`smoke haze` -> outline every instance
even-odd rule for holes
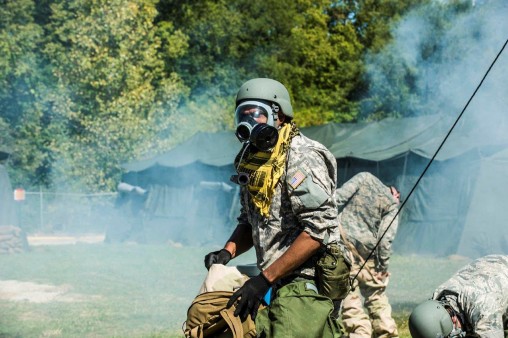
[[[418,104],[405,106],[411,115],[432,114],[441,114],[456,118],[476,88],[508,37],[508,23],[505,19],[508,8],[508,4],[501,1],[485,1],[462,14],[444,10],[439,2],[433,3],[425,7],[415,9],[406,16],[393,31],[394,42],[381,53],[369,56],[369,83],[371,90],[370,96],[382,93],[387,86],[395,90],[402,90],[400,84],[393,81],[390,74],[386,74],[386,65],[392,66],[391,73],[401,72],[412,79],[412,97],[418,99]],[[491,123],[495,120],[495,125],[499,127],[499,121],[506,122],[507,93],[506,76],[508,72],[507,62],[508,58],[506,50],[500,57],[464,115],[469,123],[488,128],[490,136],[498,134]]]
[[[410,97],[404,104],[408,116],[437,114],[449,119],[449,127],[462,110],[505,41],[508,30],[508,23],[503,19],[507,6],[499,2],[483,2],[464,12],[447,10],[438,2],[416,9],[409,13],[393,30],[394,42],[380,53],[368,56],[370,95],[384,97],[389,104],[390,98],[384,95],[388,87],[396,96],[406,89],[397,82],[400,78],[410,79]],[[238,212],[238,205],[233,205],[232,186],[228,176],[234,173],[234,168],[189,164],[180,166],[174,163],[189,163],[203,155],[196,155],[209,145],[204,140],[202,145],[192,148],[182,148],[168,158],[160,157],[157,161],[166,163],[177,168],[154,167],[139,173],[127,183],[140,186],[149,191],[144,212],[148,218],[143,226],[152,228],[169,227],[163,236],[157,235],[158,239],[169,238],[173,241],[189,245],[200,243],[219,247],[227,240]],[[503,144],[508,141],[506,124],[507,86],[504,80],[508,74],[506,51],[500,57],[442,150],[443,155],[452,152],[458,155],[487,146]],[[445,229],[451,226],[459,237],[464,227],[465,219],[452,219],[457,212],[464,214],[471,201],[462,196],[473,196],[480,169],[477,158],[473,169],[470,157],[464,156],[435,165],[429,174],[435,177],[434,183],[428,183],[414,198],[428,205],[425,210],[431,214],[417,216],[418,223],[439,225]],[[415,182],[414,178],[421,173],[427,161],[409,162],[413,167],[398,175],[415,175],[405,182]],[[446,130],[436,130],[435,138],[443,140]],[[395,140],[405,133],[402,129],[399,134],[384,135]],[[224,146],[224,156],[232,161],[235,155],[227,153]],[[420,244],[424,247],[434,239],[429,238]],[[433,247],[422,248],[423,252],[433,252]],[[444,251],[452,253],[456,249],[456,245]],[[407,185],[403,193],[407,194],[412,186]],[[166,188],[156,187],[161,183],[167,184]],[[436,236],[445,235],[437,231]],[[394,100],[393,105],[400,104]],[[218,144],[211,146],[222,147]]]
[[[147,280],[148,276],[125,276],[126,285],[134,278],[137,293],[147,297],[140,297],[139,308],[151,307],[147,300],[154,283],[173,283],[182,289],[164,291],[169,300],[162,307],[173,307],[178,314],[169,320],[176,332],[185,318],[185,311],[206,271],[201,265],[203,254],[221,247],[232,231],[238,211],[237,188],[229,182],[229,176],[235,172],[233,166],[183,165],[176,169],[164,169],[162,157],[142,174],[126,173],[123,181],[134,187],[120,192],[115,204],[110,196],[93,196],[103,201],[95,204],[90,196],[78,197],[61,196],[51,206],[45,203],[42,207],[51,209],[53,220],[46,213],[45,224],[40,223],[40,200],[33,194],[25,205],[34,230],[52,227],[53,231],[68,230],[70,226],[79,225],[82,233],[87,233],[85,221],[90,223],[89,230],[107,231],[111,242],[169,243],[178,249],[181,243],[185,254],[177,261],[157,261],[158,265],[193,266],[193,275],[183,276],[174,271],[169,271],[157,280]],[[379,54],[368,56],[370,96],[378,95],[393,105],[403,105],[410,116],[438,114],[450,119],[450,126],[467,102],[508,37],[507,4],[503,1],[482,1],[465,13],[444,12],[438,2],[416,9],[400,21],[393,31],[395,41]],[[396,239],[409,238],[406,242],[398,243],[400,249],[417,248],[424,253],[435,253],[443,239],[453,238],[454,244],[441,252],[452,253],[462,246],[478,248],[477,253],[486,254],[497,248],[505,248],[504,253],[508,253],[508,243],[498,244],[508,238],[503,208],[508,182],[506,164],[486,166],[497,170],[486,171],[480,161],[493,153],[485,151],[485,146],[506,146],[508,142],[508,51],[504,50],[447,142],[450,146],[460,144],[467,138],[471,155],[437,163],[429,173],[437,177],[435,183],[422,182],[414,196],[427,204],[425,215],[406,214]],[[396,79],[411,78],[411,92],[408,101],[389,101],[388,88],[393,94],[402,89]],[[420,161],[406,171],[413,174],[412,181],[423,169],[427,161]],[[438,281],[432,281],[418,297],[426,296]],[[185,162],[192,154],[182,152],[179,156],[179,161]],[[211,144],[201,143],[201,149],[206,153],[206,146],[221,147],[221,144]],[[72,264],[84,264],[89,253],[85,253],[83,259],[76,259]],[[247,256],[245,263],[254,258],[251,251]],[[443,29],[440,15],[448,21]],[[91,205],[80,202],[78,198],[85,198]],[[137,246],[131,246],[133,251],[143,251]],[[405,274],[407,270],[401,269],[397,277]],[[12,272],[12,278],[24,279]],[[146,317],[155,316],[158,308]],[[163,317],[161,326],[168,325]],[[144,262],[138,262],[141,272]],[[233,160],[232,154],[223,154],[229,158]],[[117,290],[125,286],[113,285]],[[202,247],[191,251],[191,246]],[[94,247],[87,247],[88,252],[92,252]],[[489,173],[502,173],[498,177]],[[91,221],[82,215],[92,216]],[[392,293],[396,284],[392,284]],[[446,143],[443,152],[447,151]]]
[[[446,158],[457,156],[448,161],[433,163],[405,210],[406,223],[402,223],[396,243],[399,248],[411,248],[423,253],[454,253],[457,249],[472,252],[477,256],[492,253],[508,253],[508,231],[504,225],[503,208],[499,201],[504,200],[504,193],[495,186],[507,188],[508,180],[506,173],[506,152],[491,156],[508,145],[508,85],[506,81],[508,74],[508,50],[503,51],[439,153]],[[394,42],[379,54],[368,56],[370,97],[378,96],[385,99],[384,106],[402,108],[407,116],[437,114],[448,120],[449,129],[463,109],[508,38],[508,22],[505,18],[508,11],[508,3],[501,1],[484,1],[463,12],[446,10],[439,1],[411,11],[393,30]],[[410,203],[422,203],[426,205],[424,215],[416,215]],[[420,175],[427,163],[421,163],[406,170]],[[447,131],[436,130],[436,138],[443,141]],[[443,249],[441,242],[455,242]],[[408,91],[406,99],[399,93],[404,90]]]

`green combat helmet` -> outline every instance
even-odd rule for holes
[[[280,106],[284,115],[293,118],[294,116],[289,93],[285,86],[279,82],[275,80],[267,78],[255,78],[244,83],[239,90],[236,97],[236,105],[238,105],[240,101],[260,99],[276,103]]]
[[[409,318],[409,330],[413,338],[442,338],[447,337],[453,330],[453,323],[449,314],[442,304],[435,300],[427,300],[416,307],[412,312]]]

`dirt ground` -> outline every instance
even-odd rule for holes
[[[13,280],[6,280],[4,281],[0,280],[0,300],[15,301],[35,303],[60,302],[77,302],[91,299],[90,296],[86,296],[70,292],[71,287],[67,285],[58,286],[28,282],[24,282]]]
[[[31,235],[26,237],[30,246],[43,245],[64,245],[80,243],[100,243],[104,241],[105,234],[92,234],[88,235],[73,236],[67,235]]]
[[[36,303],[44,303],[57,301],[60,302],[75,302],[84,300],[86,296],[71,292],[71,287],[67,285],[58,286],[13,280],[0,280],[0,300],[17,301]],[[26,237],[30,246],[45,245],[64,245],[80,243],[100,243],[104,241],[104,235],[84,235],[80,236],[44,235],[35,235]],[[85,299],[91,299],[88,295]]]

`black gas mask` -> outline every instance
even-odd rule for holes
[[[278,138],[278,133],[276,125],[278,106],[271,107],[266,103],[258,101],[246,101],[239,104],[236,109],[235,113],[236,137],[243,143],[249,142],[253,146],[262,151],[266,151],[272,148],[277,144]],[[258,122],[263,116],[265,117],[266,123]]]

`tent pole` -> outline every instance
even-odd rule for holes
[[[43,197],[42,186],[39,186],[39,195],[40,197],[39,202],[40,222],[40,230],[42,233],[44,225],[43,212]]]
[[[345,164],[344,177],[343,182],[345,183],[347,179],[347,175],[348,167],[350,163],[350,159],[348,158],[346,158]]]
[[[410,152],[406,152],[404,156],[404,161],[403,168],[402,179],[400,185],[402,187],[398,187],[398,189],[402,189],[405,183],[406,173],[407,168],[408,154]]]

